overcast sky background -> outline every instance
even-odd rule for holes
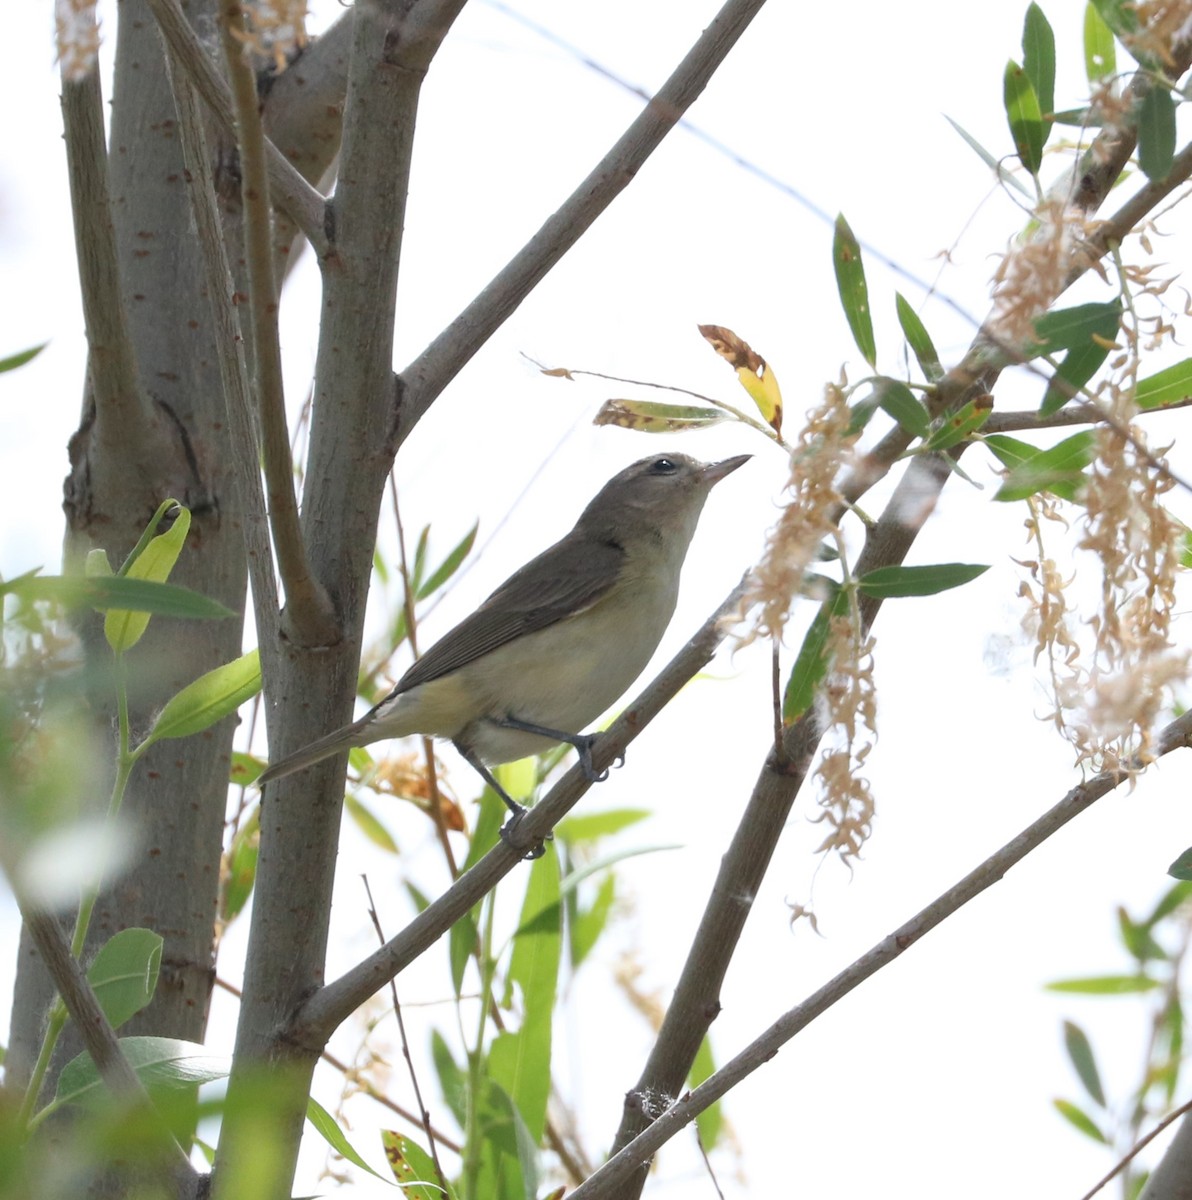
[[[513,569],[564,532],[607,476],[643,454],[677,448],[707,459],[751,451],[756,459],[714,491],[689,558],[680,607],[656,666],[685,641],[759,553],[786,473],[782,453],[754,433],[729,426],[662,440],[589,424],[605,397],[643,394],[620,385],[544,379],[525,360],[673,383],[741,403],[745,394],[694,329],[699,321],[728,325],[769,359],[785,391],[788,438],[842,366],[864,375],[835,296],[828,226],[787,194],[683,129],[675,131],[623,196],[448,389],[401,451],[396,467],[407,531],[432,522],[432,557],[444,555],[479,515],[484,553],[427,621],[423,644],[445,632]],[[1061,1047],[1060,1021],[1071,1015],[1089,1028],[1117,1098],[1137,1079],[1146,1030],[1138,1001],[1079,1001],[1042,992],[1048,979],[1125,969],[1114,936],[1116,903],[1144,912],[1167,886],[1166,865],[1192,841],[1187,762],[1179,754],[1075,822],[1007,878],[823,1018],[732,1095],[727,1109],[741,1153],[716,1158],[727,1195],[863,1196],[913,1188],[922,1197],[1081,1196],[1111,1161],[1053,1113],[1052,1096],[1079,1094]],[[886,605],[876,626],[880,740],[867,766],[879,809],[873,836],[853,875],[830,861],[817,873],[811,795],[800,798],[727,981],[712,1039],[720,1062],[987,856],[1078,782],[1071,751],[1039,717],[1049,707],[1019,622],[1023,507],[994,504],[989,455],[975,450],[964,463],[984,489],[950,482],[912,560],[986,562],[992,570],[959,593]],[[843,210],[856,232],[979,319],[997,257],[1025,217],[943,118],[948,113],[997,155],[1011,150],[1001,104],[1002,69],[1020,50],[1024,3],[999,0],[975,8],[937,0],[807,7],[771,0],[690,114],[690,121],[830,214]],[[437,58],[423,92],[399,299],[395,367],[406,364],[536,230],[640,110],[640,101],[496,5],[474,0]],[[668,997],[719,861],[770,741],[769,651],[758,645],[719,659],[631,748],[627,765],[585,798],[584,811],[647,804],[657,815],[619,844],[682,845],[619,867],[635,907],[614,939],[575,981],[557,1027],[565,1092],[578,1098],[589,1150],[604,1152],[651,1037],[601,969],[636,945],[645,987]],[[50,347],[27,369],[0,377],[0,574],[58,565],[66,443],[76,424],[84,357],[48,5],[17,5],[8,15],[12,53],[0,90],[9,119],[0,167],[0,355],[49,339]],[[517,0],[515,10],[629,81],[654,91],[717,9],[705,0],[615,0],[587,6]],[[367,867],[390,934],[407,918],[403,871],[429,893],[444,887],[424,823],[400,811],[386,815],[407,854],[397,862],[374,855],[353,828],[346,828],[330,975],[373,948],[358,873]],[[974,326],[870,257],[867,265],[881,367],[894,374],[901,360],[894,289],[918,307],[947,365],[964,351]],[[282,307],[290,404],[302,401],[315,355],[317,271],[306,258]],[[1086,95],[1080,46],[1083,3],[1047,0],[1059,44],[1057,107],[1074,107]],[[711,1196],[689,1136],[664,1151],[652,1195]],[[408,1004],[446,996],[445,946],[400,981]],[[394,1120],[362,1100],[350,1109],[357,1145],[381,1167],[373,1130]],[[1188,216],[1179,210],[1163,222],[1159,256],[1178,267],[1187,254]],[[422,1063],[432,1023],[450,1033],[455,1018],[447,1006],[406,1015]],[[996,393],[999,409],[1037,405],[1039,382],[1006,376]],[[230,1049],[235,1009],[217,998],[208,1044]],[[788,928],[788,902],[811,900],[823,935]],[[312,1192],[324,1149],[312,1137],[295,1193]],[[220,973],[235,979],[247,921],[228,934]],[[0,942],[15,945],[15,912],[4,898]],[[0,1003],[7,1012],[13,955],[0,965]],[[474,794],[466,768],[449,759],[459,794]],[[787,669],[812,608],[791,625]],[[409,1104],[409,1085],[395,1068],[391,1094]],[[325,27],[339,7],[321,4],[311,27]],[[327,1074],[317,1094],[334,1104],[337,1082]],[[347,1056],[359,1031],[346,1030],[334,1043]],[[1172,508],[1189,521],[1188,496],[1172,495]],[[361,1182],[355,1195],[394,1194]],[[1078,298],[1110,298],[1092,284]],[[100,7],[113,33],[116,7]]]

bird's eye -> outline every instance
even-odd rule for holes
[[[673,474],[678,470],[678,466],[674,460],[665,456],[654,461],[651,465],[651,472],[655,474]]]

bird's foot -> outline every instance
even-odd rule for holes
[[[547,833],[545,838],[541,838],[525,847],[519,845],[514,841],[518,827],[529,811],[518,804],[517,809],[500,829],[499,834],[502,841],[513,850],[518,853],[524,861],[533,861],[540,858],[545,854],[547,841],[553,840],[553,833]]]

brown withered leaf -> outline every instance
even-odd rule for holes
[[[670,433],[705,427],[727,420],[727,415],[717,409],[694,405],[677,405],[658,402],[623,399],[610,399],[604,403],[592,421],[596,425],[610,425],[650,433]]]
[[[715,351],[735,368],[744,369],[759,377],[765,370],[765,360],[731,330],[726,327],[710,324],[701,324],[696,327]]]

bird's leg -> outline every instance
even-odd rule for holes
[[[609,776],[608,769],[600,773],[595,772],[591,751],[599,735],[591,734],[574,734],[549,728],[521,720],[512,716],[488,718],[494,723],[504,727],[542,736],[553,741],[568,743],[576,749],[581,767],[588,782],[604,782]],[[623,763],[624,755],[618,757],[618,764]]]
[[[459,753],[501,799],[510,811],[511,817],[501,828],[499,835],[509,845],[511,836],[517,825],[528,810],[509,795],[475,753],[457,740],[453,744]],[[530,847],[523,856],[527,860],[533,860],[541,857],[545,852],[544,840],[540,840]],[[553,840],[553,834],[547,834],[546,840]]]

